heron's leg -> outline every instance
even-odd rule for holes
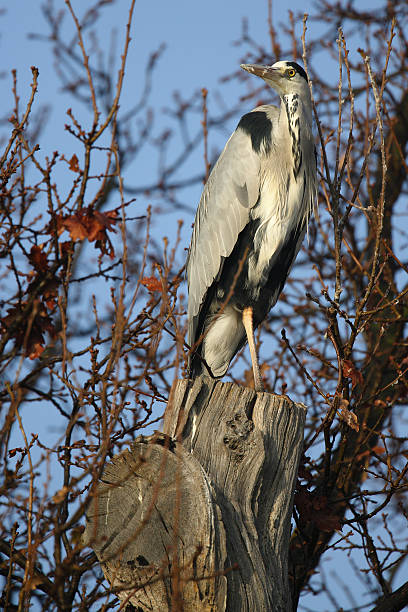
[[[253,307],[245,307],[242,313],[242,318],[246,333],[248,341],[250,352],[253,370],[255,389],[258,392],[263,392],[264,390],[263,384],[257,357],[254,337],[253,324]]]

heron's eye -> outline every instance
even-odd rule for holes
[[[287,73],[290,78],[291,76],[291,78],[295,76],[296,72],[297,71],[293,68],[289,68],[291,69],[288,69]]]

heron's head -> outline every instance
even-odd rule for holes
[[[241,68],[262,78],[266,83],[277,91],[280,96],[297,93],[304,99],[309,99],[310,96],[306,73],[302,67],[295,62],[287,61],[279,61],[270,66],[255,64],[241,64]]]

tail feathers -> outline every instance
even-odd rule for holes
[[[218,378],[221,376],[215,376],[210,366],[206,361],[202,354],[202,345],[200,345],[190,357],[188,367],[188,374],[189,378],[193,379],[200,376],[207,376],[213,378]],[[228,366],[227,364],[226,370]]]

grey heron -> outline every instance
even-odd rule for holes
[[[195,376],[208,371],[214,377],[222,377],[226,372],[231,360],[248,340],[254,375],[255,389],[262,392],[263,388],[254,339],[254,330],[265,318],[278,299],[301,245],[315,201],[317,188],[316,154],[312,130],[312,105],[306,72],[297,62],[279,61],[272,66],[242,63],[241,68],[261,78],[280,95],[280,107],[269,105],[258,106],[242,117],[213,168],[203,191],[196,214],[187,261],[188,297],[188,340],[191,347],[190,375]]]

